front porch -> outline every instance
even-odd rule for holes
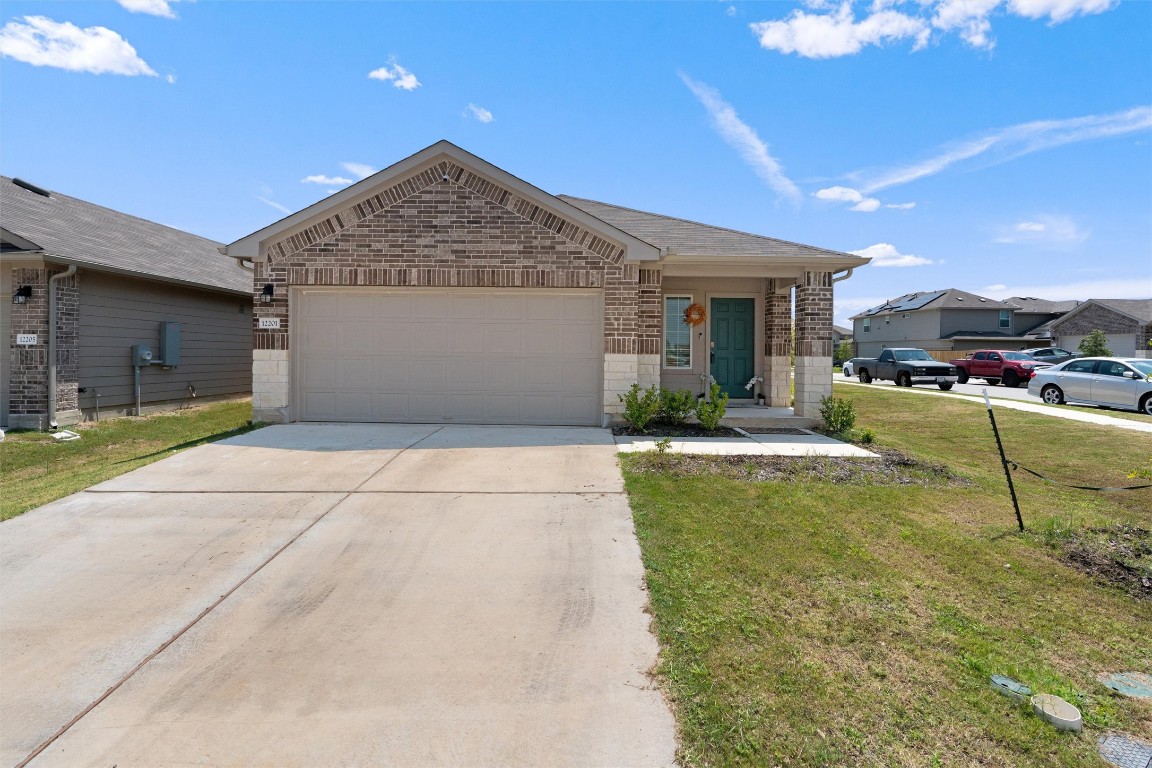
[[[741,274],[738,268],[731,277],[716,277],[714,265],[709,265],[711,274],[691,274],[697,270],[672,262],[665,266],[661,282],[662,329],[659,384],[670,390],[686,389],[703,396],[713,381],[729,396],[727,426],[742,425],[760,427],[813,426],[819,422],[820,399],[832,393],[832,272],[799,270],[797,274],[768,277]],[[793,358],[795,362],[795,389],[793,398]]]

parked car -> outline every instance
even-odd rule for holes
[[[1039,361],[1055,364],[1071,359],[1076,358],[1077,354],[1061,348],[1055,347],[1047,347],[1043,348],[1033,348],[1021,350],[1022,353],[1027,354]]]
[[[867,384],[874,379],[894,381],[897,386],[909,387],[914,384],[929,383],[937,384],[941,390],[951,390],[957,379],[957,370],[955,366],[937,361],[923,349],[913,348],[890,348],[882,350],[878,358],[854,358],[849,361],[861,382]]]
[[[967,358],[950,360],[951,364],[958,368],[958,383],[963,384],[971,378],[982,378],[990,385],[994,386],[1002,381],[1006,387],[1014,388],[1029,381],[1037,370],[1049,367],[1052,364],[1040,362],[1025,353],[1007,350],[977,350]]]
[[[853,370],[852,361],[847,359],[842,365],[842,372],[845,377],[851,377],[854,375]]]
[[[1137,411],[1152,416],[1152,359],[1088,357],[1075,359],[1037,372],[1029,382],[1028,392],[1050,404],[1073,402]]]

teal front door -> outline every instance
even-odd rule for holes
[[[752,399],[755,389],[747,389],[746,385],[755,375],[754,329],[755,325],[754,298],[712,298],[710,311],[711,325],[710,372],[715,381],[731,399]]]

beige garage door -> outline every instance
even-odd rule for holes
[[[292,308],[297,348],[295,378],[296,402],[301,421],[327,421],[579,425],[599,425],[602,408],[602,318],[600,294],[540,290],[460,291],[353,289],[301,289]]]

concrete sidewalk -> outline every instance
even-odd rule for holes
[[[993,407],[1037,413],[1063,419],[1142,432],[1152,432],[1152,422],[1139,421],[1108,416],[1099,413],[1085,412],[1050,406],[1045,404],[1015,401],[1002,398],[993,398]],[[984,408],[984,401],[982,397],[965,395],[927,389],[905,388],[893,388],[884,390],[927,396],[953,398],[978,403]],[[874,385],[845,380],[835,380],[836,384],[858,387],[870,387]]]
[[[672,766],[676,732],[669,709],[647,676],[659,649],[648,627],[643,569],[611,437],[605,430],[371,425],[272,426],[235,439],[195,448],[4,523],[0,547],[0,624],[6,652],[0,657],[0,760],[16,766],[43,745],[31,766],[140,765]]]
[[[744,434],[740,437],[721,437],[717,438],[697,437],[672,438],[668,450],[673,453],[710,455],[826,456],[833,457],[878,458],[878,455],[857,446],[807,431],[803,434],[759,434],[736,429]],[[615,440],[620,453],[627,453],[657,450],[656,444],[661,438],[657,436],[615,436]]]

